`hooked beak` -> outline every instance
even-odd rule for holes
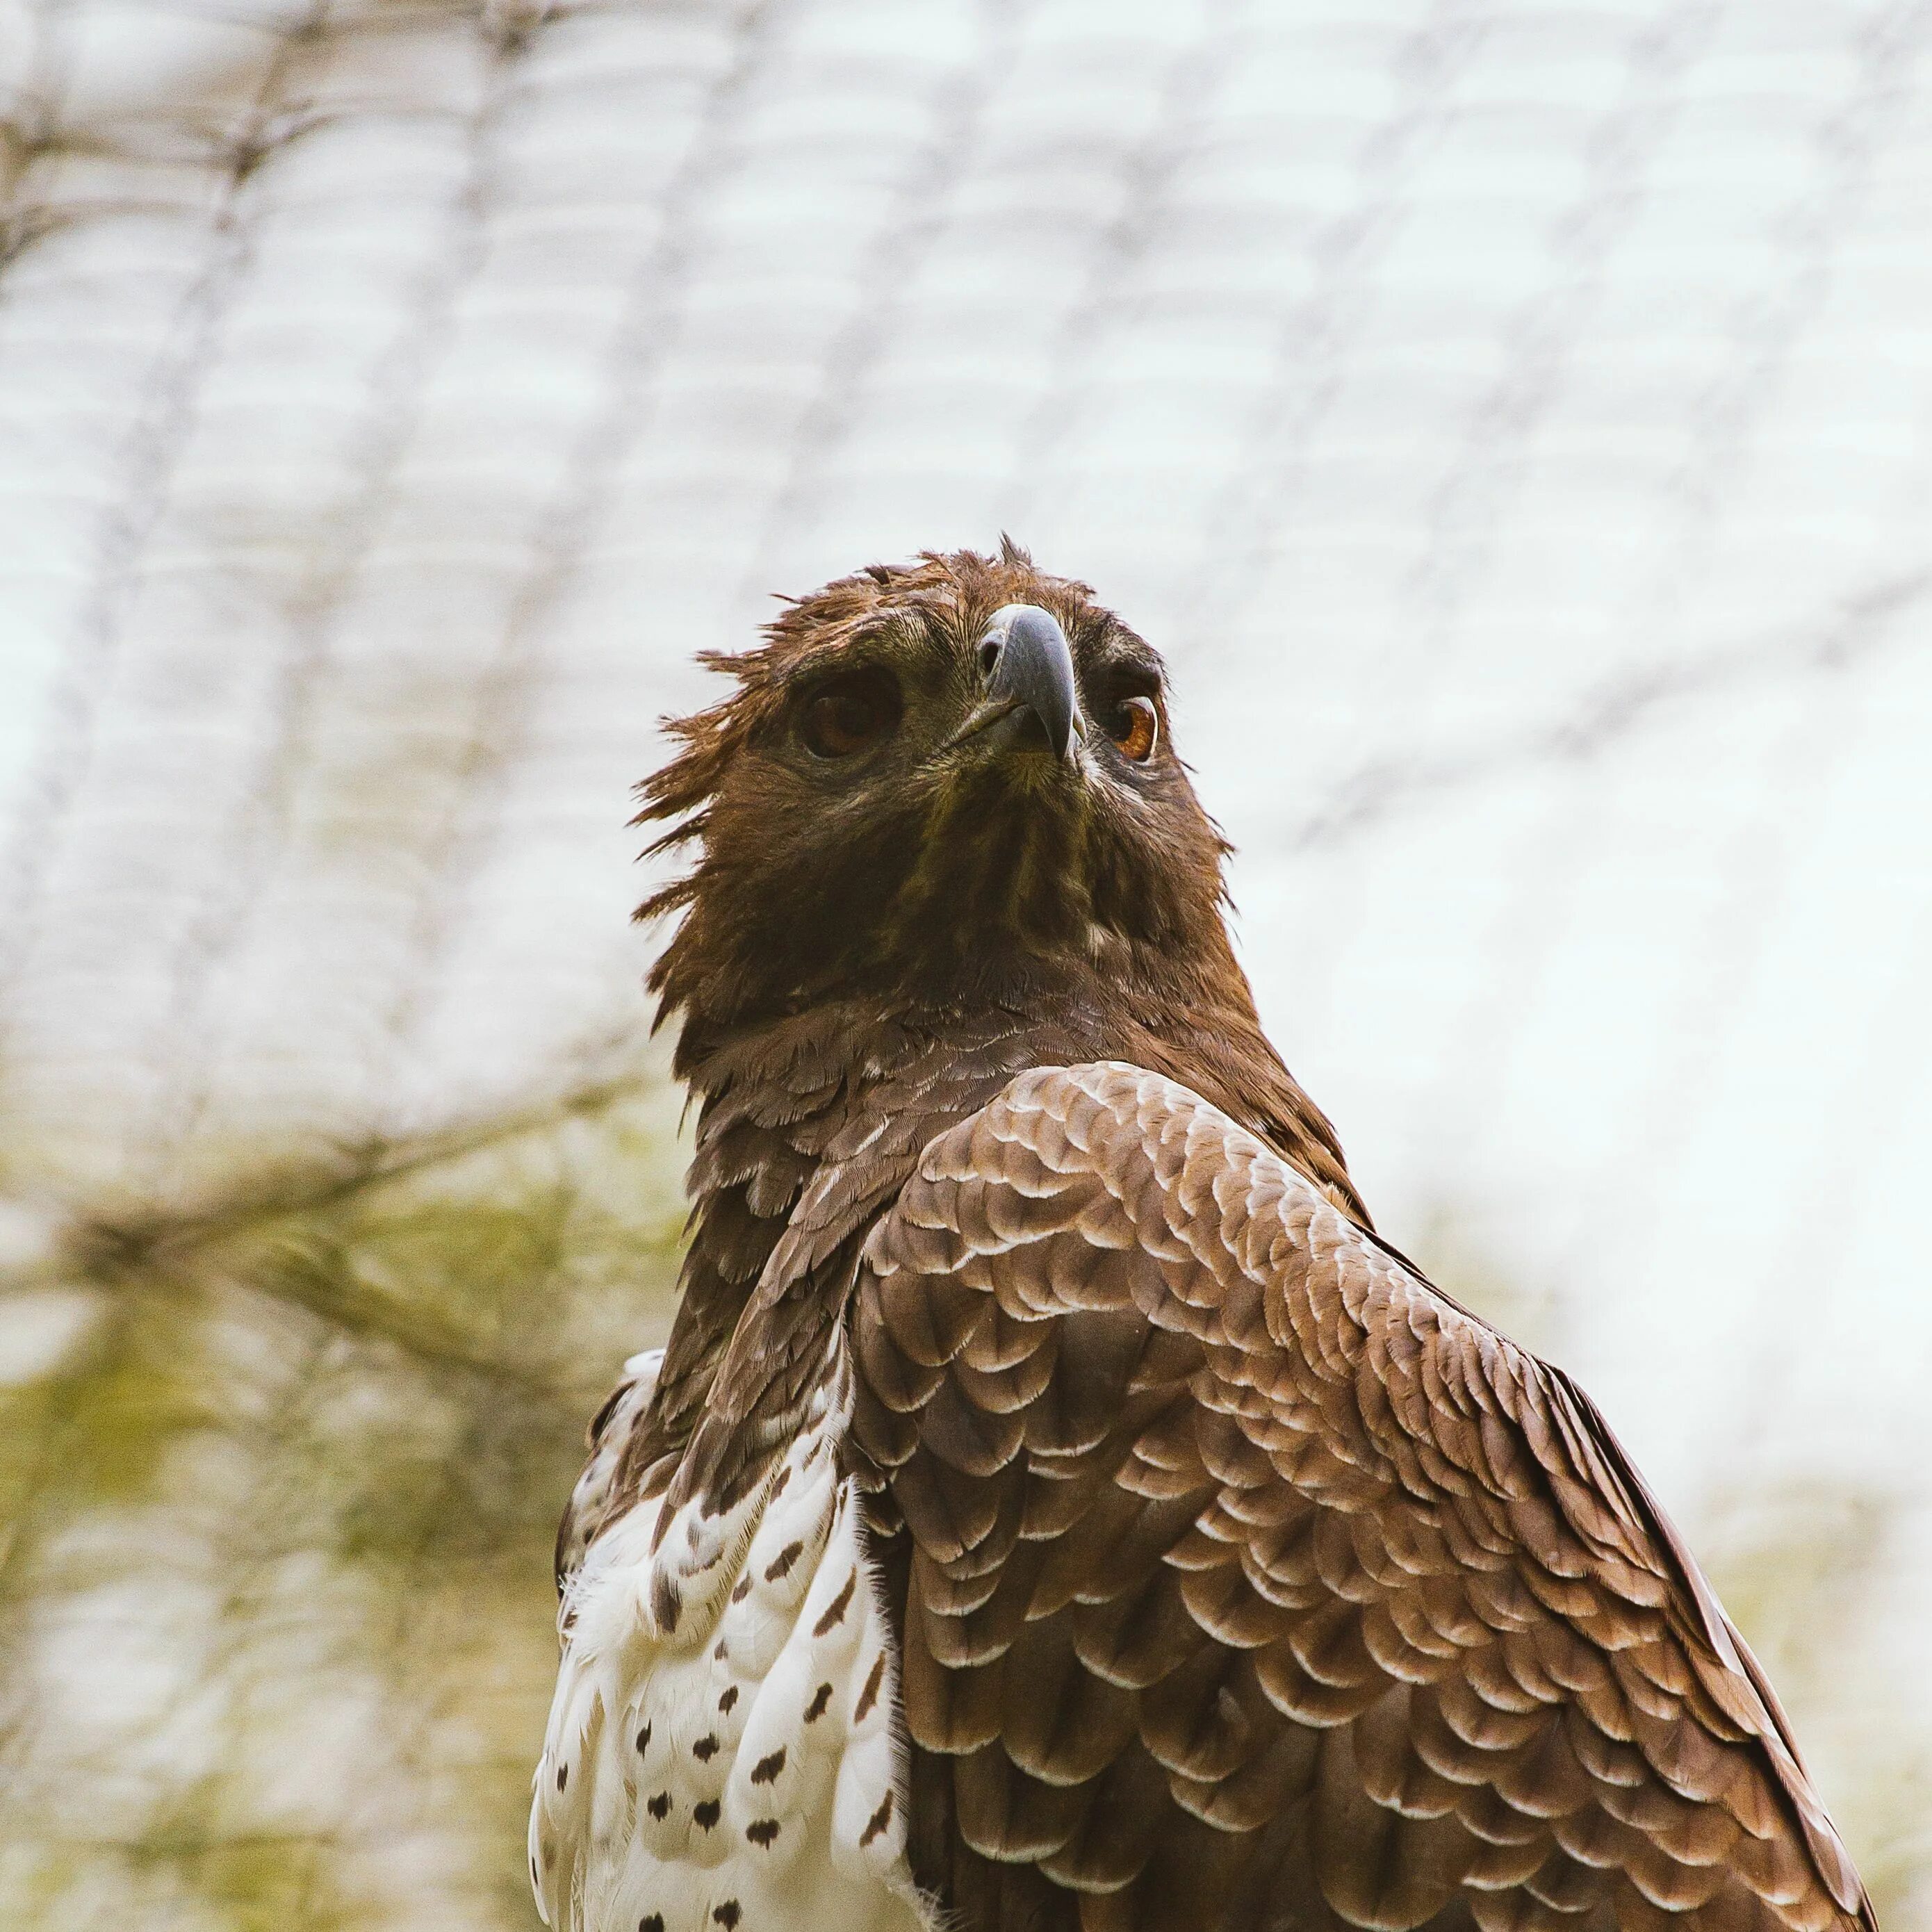
[[[1048,747],[1063,762],[1073,761],[1076,740],[1086,734],[1080,712],[1072,653],[1063,629],[1052,614],[1038,606],[1014,603],[995,611],[979,647],[986,694],[951,742],[956,745],[1018,712],[1030,713],[1042,727]]]

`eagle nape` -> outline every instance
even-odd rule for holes
[[[644,813],[692,862],[647,908],[680,916],[650,976],[697,1111],[690,1244],[666,1348],[635,1359],[599,1418],[559,1538],[563,1658],[530,1816],[530,1870],[547,1923],[575,1932],[1876,1932],[1870,1906],[1762,1670],[1596,1408],[1571,1380],[1459,1306],[1376,1237],[1333,1130],[1264,1036],[1223,922],[1223,844],[1172,747],[1162,662],[1094,593],[1007,545],[870,568],[790,605],[644,788]]]

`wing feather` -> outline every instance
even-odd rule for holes
[[[1143,1069],[1108,1063],[1034,1070],[934,1142],[866,1243],[852,1317],[860,1389],[854,1441],[891,1492],[881,1533],[908,1540],[902,1616],[916,1877],[951,1899],[964,1925],[1000,1924],[981,1904],[1019,1901],[1040,1928],[1330,1927],[1591,1931],[1670,1923],[1676,1932],[1874,1927],[1869,1902],[1799,1761],[1784,1713],[1688,1551],[1587,1396],[1442,1294],[1256,1138],[1188,1090]]]

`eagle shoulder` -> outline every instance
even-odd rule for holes
[[[1184,1086],[1133,1065],[1107,1062],[1029,1071],[978,1113],[937,1136],[865,1243],[852,1315],[855,1444],[890,1490],[898,1532],[902,1694],[910,1754],[911,1870],[970,1925],[1240,1928],[1292,1922],[1322,1928],[1475,1926],[1484,1932],[1873,1926],[1871,1910],[1754,1659],[1614,1437],[1576,1385],[1436,1290],[1268,1147]]]

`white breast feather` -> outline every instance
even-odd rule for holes
[[[843,1415],[829,1406],[812,1418],[760,1488],[723,1518],[681,1509],[656,1540],[660,1507],[642,1504],[596,1538],[566,1594],[563,1658],[535,1788],[529,1840],[532,1874],[544,1923],[564,1932],[919,1932],[934,1923],[911,1882],[904,1854],[904,1767],[894,1726],[898,1688],[886,1624],[858,1535],[858,1495],[836,1466]]]

